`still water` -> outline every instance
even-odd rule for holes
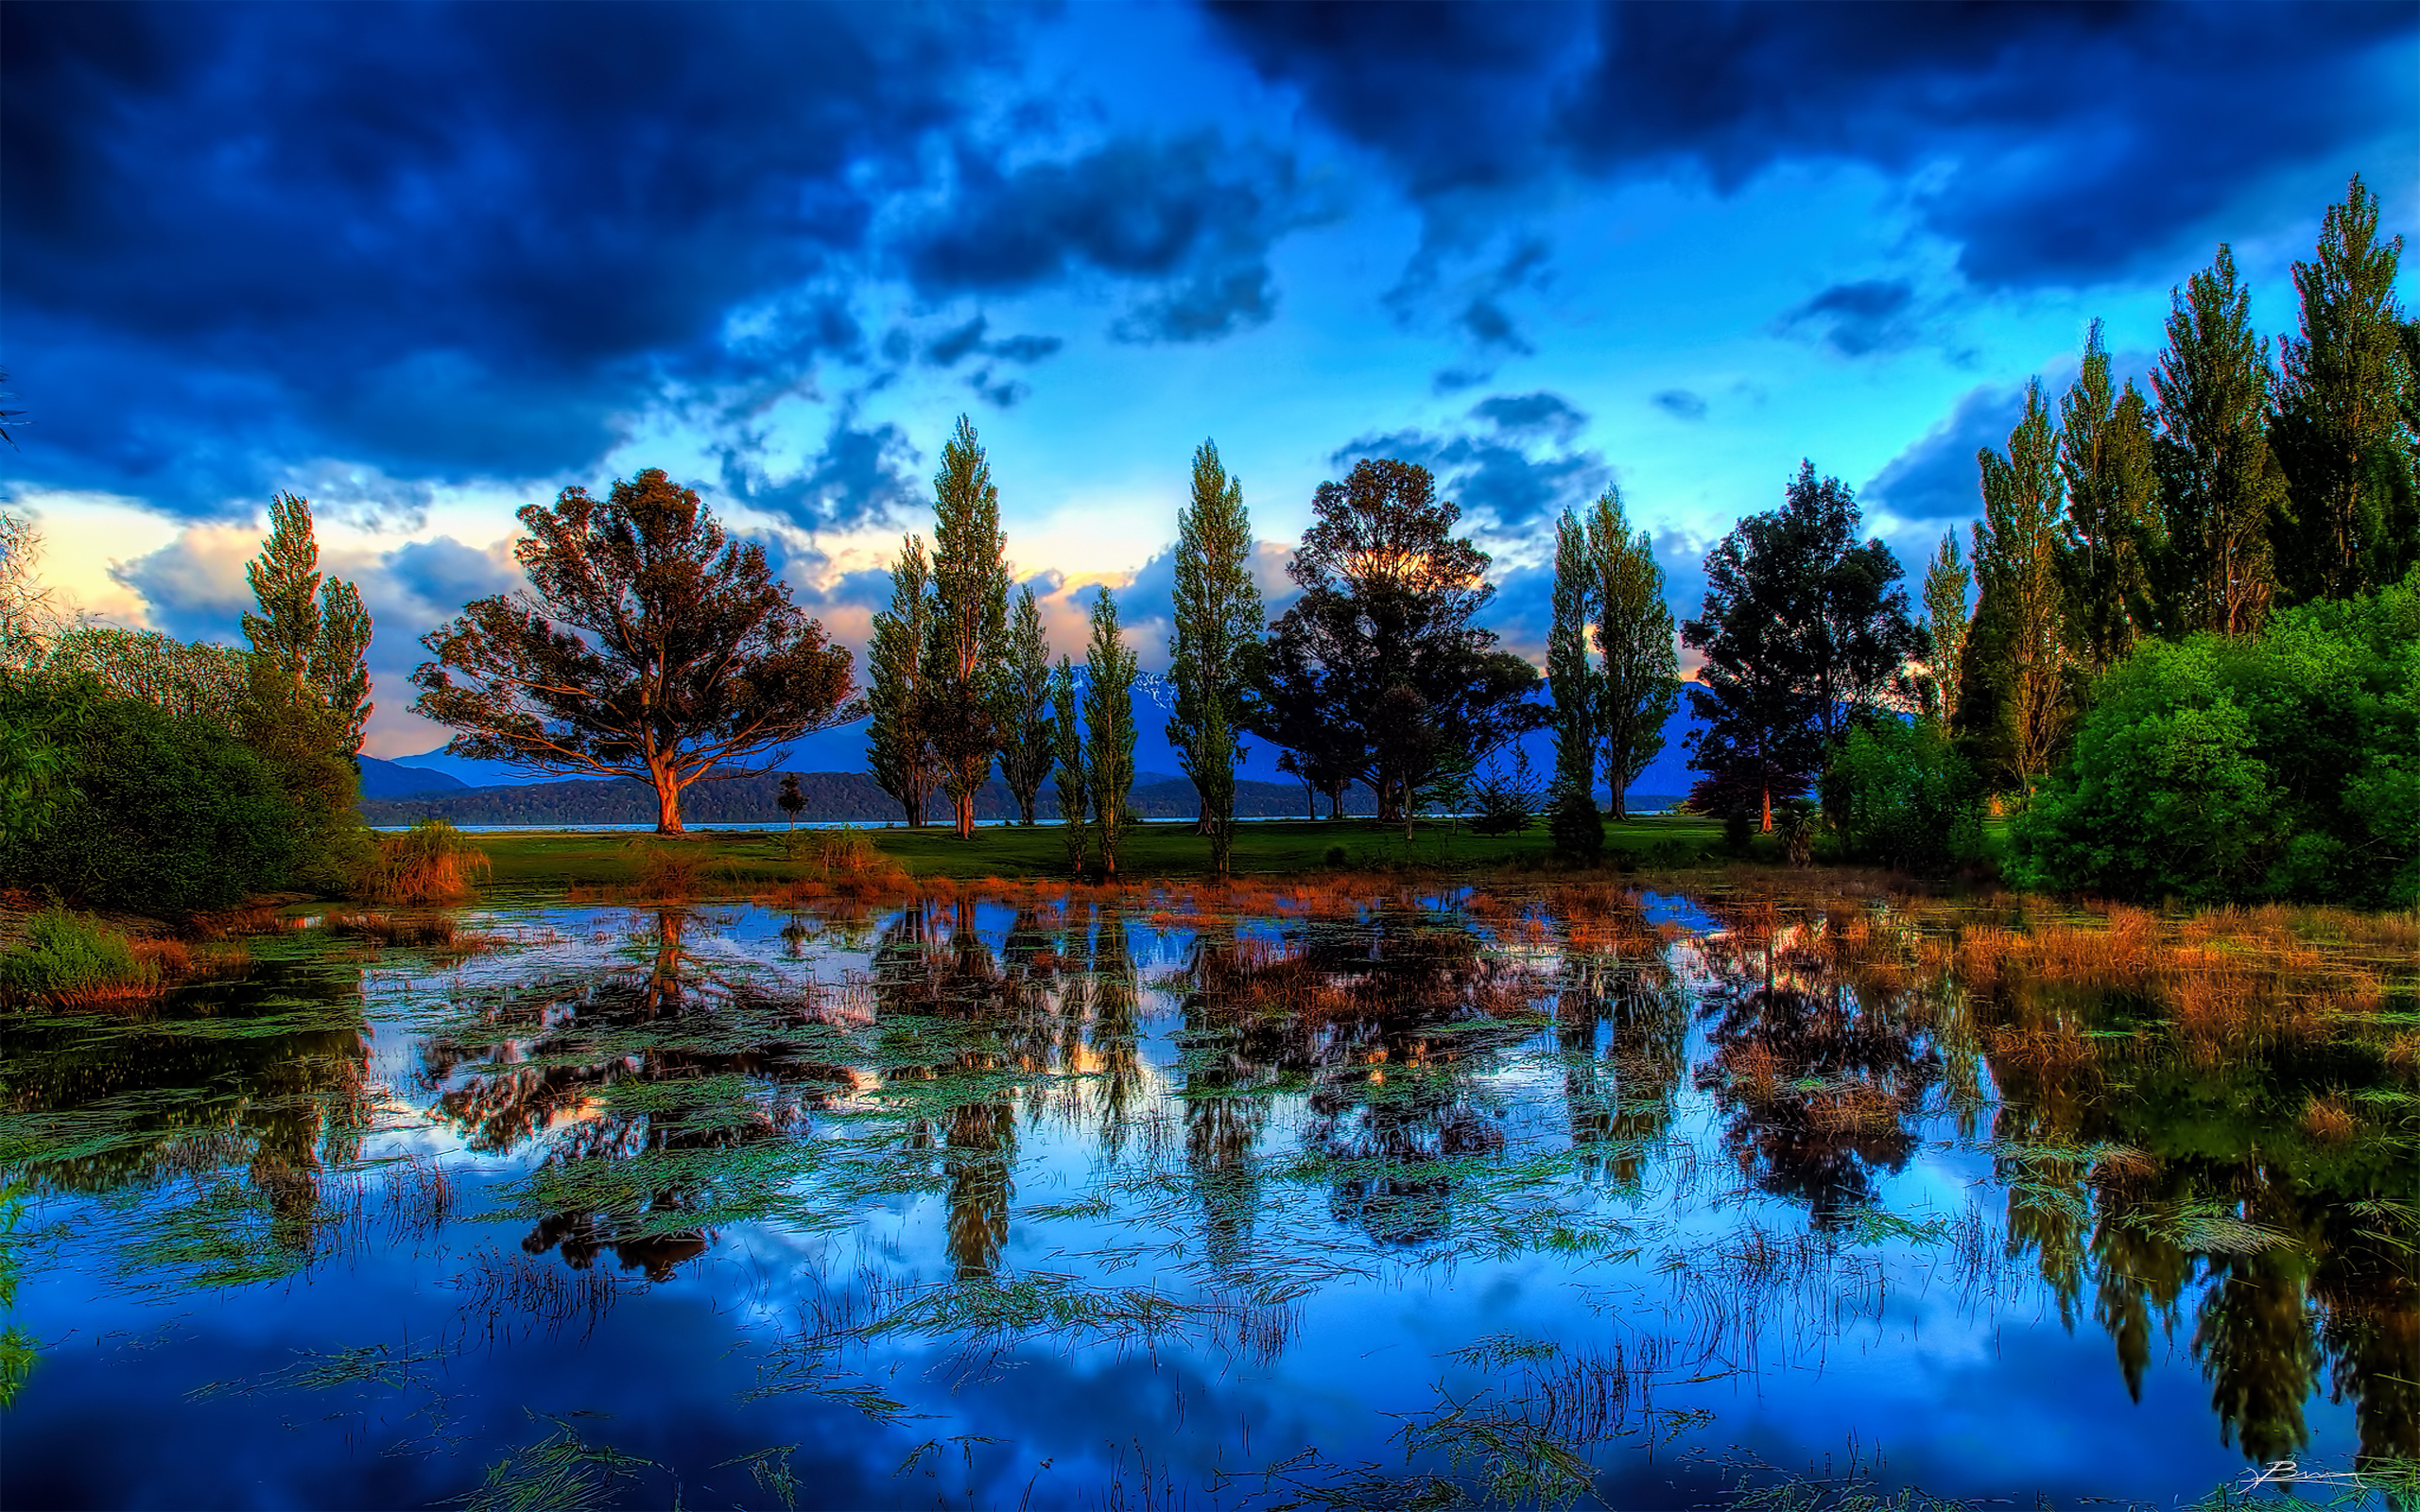
[[[1376,887],[1223,897],[1032,888],[826,912],[752,905],[528,906],[421,918],[320,918],[248,942],[244,963],[143,1009],[20,1011],[3,1020],[14,1401],[0,1419],[0,1504],[36,1506],[1130,1506],[1706,1504],[1783,1484],[1799,1503],[1914,1486],[1934,1496],[2184,1503],[2292,1458],[2308,1497],[2420,1454],[2420,1034],[2408,952],[2272,924],[2267,946],[2171,939],[2147,917],[2062,926],[1976,909],[1686,898],[1595,886],[1515,898]]]

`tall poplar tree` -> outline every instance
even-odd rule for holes
[[[1956,720],[1962,660],[1968,636],[1973,576],[1953,530],[1945,531],[1942,543],[1928,563],[1921,593],[1930,647],[1928,661],[1932,708],[1928,711],[1945,726]]]
[[[2287,508],[2283,477],[2271,454],[2266,428],[2273,375],[2249,318],[2248,292],[2238,280],[2230,247],[2221,244],[2213,264],[2172,293],[2165,350],[2152,375],[2160,431],[2154,448],[2166,548],[2155,566],[2164,632],[2179,635],[2201,629],[2239,636],[2257,630],[2270,606],[2275,587],[2270,522]]]
[[[1070,872],[1080,876],[1086,870],[1089,847],[1088,816],[1089,781],[1084,763],[1083,732],[1075,673],[1070,659],[1062,655],[1051,679],[1051,729],[1056,775],[1055,785]]]
[[[1266,627],[1261,595],[1249,569],[1253,540],[1239,481],[1225,472],[1214,442],[1205,440],[1193,456],[1190,503],[1180,512],[1176,556],[1170,672],[1176,706],[1165,731],[1200,797],[1201,827],[1209,838],[1214,873],[1225,877],[1232,868],[1236,763],[1251,662]]]
[[[1555,759],[1553,784],[1558,800],[1573,794],[1593,799],[1597,724],[1601,699],[1599,679],[1588,651],[1590,607],[1596,574],[1588,550],[1586,528],[1577,512],[1567,508],[1558,522],[1547,671],[1554,715],[1553,733]]]
[[[908,827],[922,828],[940,775],[927,733],[927,693],[925,681],[925,645],[931,624],[930,573],[923,539],[910,534],[891,565],[892,593],[889,611],[874,614],[869,652],[869,766],[879,787],[902,804]]]
[[[1678,703],[1679,686],[1673,621],[1664,597],[1665,579],[1647,532],[1630,535],[1618,490],[1609,486],[1592,508],[1585,533],[1592,566],[1595,629],[1601,664],[1598,730],[1602,739],[1613,817],[1625,819],[1627,788],[1665,747],[1667,723]]]
[[[1116,875],[1119,837],[1131,819],[1128,797],[1133,778],[1134,727],[1132,697],[1137,668],[1136,656],[1122,641],[1114,596],[1103,585],[1093,607],[1084,703],[1087,779],[1095,817],[1095,831],[1103,876]]]
[[[358,751],[371,705],[365,658],[372,625],[353,584],[320,575],[310,504],[297,495],[280,492],[270,506],[270,533],[246,573],[259,610],[243,614],[240,625],[251,649],[239,721],[243,739],[275,774],[300,818],[294,854],[295,879],[313,890],[338,891],[351,887],[370,860],[370,842],[354,807],[358,795]]]
[[[1002,741],[1000,763],[1002,776],[1017,805],[1022,826],[1035,825],[1038,794],[1055,761],[1055,742],[1049,720],[1051,666],[1041,616],[1029,586],[1020,593],[1000,681],[1000,707],[997,718]]]
[[[1009,575],[997,497],[984,451],[968,418],[960,415],[935,478],[936,517],[931,566],[932,608],[925,657],[928,736],[953,805],[956,831],[960,839],[974,836],[976,797],[989,778],[994,756],[1001,747],[998,685],[1005,654]]]
[[[1979,451],[1985,518],[1975,528],[1975,565],[1982,589],[1978,618],[1988,622],[1990,656],[1969,664],[1967,677],[1980,677],[1993,686],[2008,766],[2025,791],[2048,772],[2068,731],[2070,660],[2059,558],[2066,501],[2055,434],[2040,382],[2030,381],[2023,414],[2003,453]]]
[[[2356,175],[2343,202],[2327,208],[2313,261],[2295,263],[2292,275],[2300,300],[2300,335],[2281,338],[2283,372],[2273,436],[2290,486],[2290,518],[2280,523],[2281,576],[2295,598],[2345,597],[2397,580],[2420,556],[2420,520],[2415,520],[2401,406],[2412,380],[2402,351],[2402,311],[2394,292],[2403,238],[2378,238],[2378,201]]]
[[[2058,553],[2074,657],[2094,677],[2125,659],[2152,622],[2146,549],[2156,535],[2153,503],[2157,482],[2152,461],[2152,432],[2149,405],[2131,381],[2115,391],[2100,320],[2092,323],[2079,378],[2062,401],[2057,460],[2066,497]]]

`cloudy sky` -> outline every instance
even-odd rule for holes
[[[2270,333],[2294,318],[2288,269],[2357,170],[2381,194],[2389,230],[2412,230],[2420,159],[2420,9],[2413,6],[1619,5],[864,7],[38,5],[0,8],[0,363],[27,419],[0,483],[47,537],[46,574],[87,611],[196,637],[231,638],[268,498],[287,488],[315,501],[329,565],[360,580],[378,622],[373,754],[424,751],[443,737],[406,711],[418,636],[470,597],[510,586],[514,507],[657,465],[769,547],[836,635],[858,643],[900,531],[925,526],[941,438],[963,410],[989,447],[1016,568],[1050,596],[1060,648],[1074,651],[1087,585],[1119,584],[1151,666],[1190,451],[1207,436],[1243,479],[1272,590],[1317,484],[1366,453],[1432,465],[1497,559],[1497,627],[1523,650],[1543,640],[1546,522],[1616,480],[1669,564],[1676,610],[1694,610],[1702,553],[1742,514],[1772,507],[1801,456],[1851,483],[1911,571],[1943,530],[1976,512],[1975,447],[2003,438],[2028,376],[2065,383],[2095,316],[2124,369],[2147,368],[2172,286],[2232,241]]]

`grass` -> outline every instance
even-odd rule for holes
[[[53,907],[30,918],[21,943],[0,955],[0,1001],[70,1005],[149,996],[159,988],[163,974],[160,963],[125,934],[106,928],[91,918]]]
[[[401,835],[384,835],[377,840],[378,855],[364,892],[371,901],[381,902],[439,903],[458,901],[471,895],[474,880],[489,873],[490,858],[451,825],[441,819],[424,819]]]

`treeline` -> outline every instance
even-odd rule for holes
[[[256,892],[289,888],[336,893],[353,890],[372,866],[375,848],[354,810],[358,780],[353,763],[371,707],[364,656],[372,627],[352,583],[320,576],[309,504],[282,493],[271,507],[271,534],[247,571],[256,608],[242,617],[245,650],[184,644],[158,634],[61,623],[33,570],[38,541],[26,521],[0,513],[0,883],[101,905],[174,914],[231,905]]]
[[[2371,902],[2420,899],[2420,636],[2412,605],[2420,580],[2420,324],[2406,320],[2394,291],[2402,241],[2378,237],[2377,200],[2359,180],[2325,215],[2316,255],[2292,270],[2302,317],[2272,360],[2228,247],[2175,292],[2149,392],[2117,383],[2096,321],[2076,381],[2054,405],[2037,380],[2005,447],[1978,454],[1982,513],[1967,557],[1952,532],[1928,564],[1916,620],[1887,549],[1857,539],[1858,516],[1847,490],[1803,468],[1781,510],[1745,520],[1708,556],[1706,607],[1683,634],[1707,660],[1692,699],[1706,727],[1693,750],[1700,805],[1784,830],[1795,849],[1820,845],[1898,864],[1940,865],[1978,851],[1986,803],[2014,809],[2013,869],[2025,884],[2140,897],[2340,899]]]

